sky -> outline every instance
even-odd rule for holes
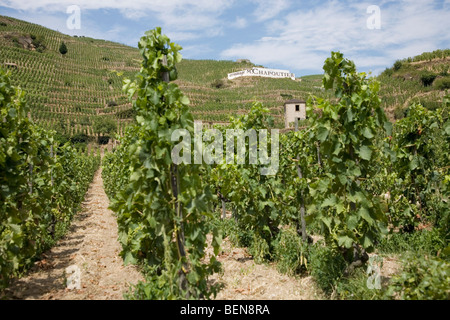
[[[0,14],[31,22],[71,35],[85,36],[114,41],[135,47],[144,32],[159,26],[170,39],[183,47],[182,56],[188,59],[204,59],[225,60],[248,59],[254,63],[268,68],[289,70],[299,76],[323,73],[323,61],[334,51],[340,51],[348,58],[354,61],[359,71],[370,72],[375,76],[392,65],[395,61],[438,49],[450,49],[450,0],[416,0],[390,1],[386,0],[366,2],[356,1],[268,0],[104,0],[0,0]]]

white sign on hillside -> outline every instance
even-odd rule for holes
[[[248,69],[228,74],[228,79],[231,80],[239,77],[248,76],[257,76],[261,77],[278,78],[290,78],[295,81],[295,74],[289,72],[289,70],[270,69],[254,67],[252,69]]]

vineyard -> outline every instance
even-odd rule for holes
[[[120,90],[120,80],[112,70],[117,70],[129,75],[133,74],[133,60],[136,56],[134,50],[125,46],[105,41],[101,41],[83,37],[78,38],[70,37],[40,26],[5,17],[0,17],[5,26],[0,26],[1,58],[2,64],[11,70],[11,80],[14,85],[20,85],[27,93],[31,108],[31,114],[34,121],[46,127],[54,129],[64,135],[72,136],[78,134],[93,136],[104,132],[95,132],[94,127],[94,120],[99,117],[114,119],[119,133],[125,124],[120,118],[120,112],[129,109],[126,99]],[[64,55],[59,52],[58,48],[64,41],[69,51]],[[33,44],[33,38],[40,39],[40,47],[36,48]]]
[[[387,119],[378,96],[380,83],[364,73],[357,73],[354,63],[335,52],[325,62],[323,84],[326,90],[334,91],[335,102],[317,97],[308,100],[308,127],[303,131],[287,133],[280,138],[280,167],[277,174],[261,176],[259,167],[251,164],[230,164],[219,157],[213,165],[173,164],[170,155],[178,140],[172,140],[174,130],[184,129],[187,134],[194,135],[193,117],[188,108],[189,101],[176,84],[163,81],[161,74],[170,73],[172,80],[176,75],[175,64],[181,60],[178,46],[172,43],[156,29],[149,32],[140,40],[139,47],[144,60],[136,81],[125,80],[124,89],[128,94],[136,114],[137,124],[129,128],[117,149],[105,157],[103,172],[106,190],[112,200],[111,208],[117,213],[124,262],[142,265],[147,279],[136,286],[131,298],[139,299],[208,298],[216,293],[218,287],[206,285],[208,277],[219,270],[217,258],[221,238],[227,236],[237,246],[247,247],[254,260],[259,263],[276,262],[281,272],[296,274],[311,273],[324,291],[342,298],[357,298],[449,299],[448,227],[449,219],[449,151],[450,123],[448,119],[449,98],[435,111],[430,111],[417,104],[412,104],[406,117],[394,125]],[[389,250],[402,253],[404,271],[376,291],[364,290],[365,271],[360,268],[372,262],[375,266]],[[238,129],[259,131],[274,124],[268,108],[259,103],[253,103],[251,110],[245,115],[233,118],[230,124],[220,130]],[[220,201],[233,214],[230,219],[220,213]],[[274,144],[273,137],[265,137],[265,143]],[[205,257],[208,244],[215,249]]]
[[[0,16],[0,41],[1,45],[0,62],[12,71],[11,78],[14,85],[19,85],[27,91],[33,119],[37,122],[70,137],[76,135],[84,142],[83,134],[92,137],[102,135],[113,137],[115,133],[123,134],[125,126],[133,120],[133,111],[127,97],[121,90],[121,77],[130,78],[139,70],[140,55],[137,49],[116,43],[84,37],[70,36],[30,23],[7,17]],[[207,60],[183,60],[177,66],[178,78],[175,82],[190,100],[191,112],[196,120],[214,123],[228,123],[230,115],[245,115],[255,100],[264,102],[274,120],[274,125],[281,129],[284,124],[284,101],[292,99],[307,99],[312,95],[324,98],[333,98],[328,92],[323,90],[321,75],[300,77],[295,81],[286,79],[248,78],[228,80],[226,74],[257,66],[249,61],[240,62]],[[448,67],[450,57],[448,49],[423,54],[419,56],[398,61],[380,76],[382,105],[391,120],[403,118],[409,103],[419,103],[433,110],[442,104],[444,93],[449,84]],[[103,117],[114,123],[108,128],[97,124]],[[427,75],[435,78],[431,85],[424,85],[421,79]],[[64,55],[60,53],[59,48],[63,41],[69,51]]]
[[[400,61],[377,78],[358,72],[354,63],[339,52],[332,52],[324,63],[324,76],[307,76],[298,81],[283,79],[226,79],[226,73],[254,66],[248,62],[182,60],[181,47],[169,40],[158,28],[146,32],[135,49],[110,42],[66,35],[8,17],[0,17],[1,59],[8,72],[1,70],[0,191],[0,292],[13,280],[26,274],[43,253],[56,245],[67,233],[70,224],[78,212],[95,173],[99,184],[99,172],[115,218],[123,265],[136,265],[144,277],[124,295],[129,299],[214,299],[234,284],[220,282],[226,268],[223,258],[226,244],[241,251],[257,265],[267,265],[294,279],[312,278],[311,284],[325,299],[450,299],[449,201],[450,189],[450,97],[445,90],[448,49]],[[307,99],[307,119],[299,130],[282,133],[270,129],[283,127],[283,101],[293,98]],[[99,149],[74,148],[73,136],[107,136],[118,132],[116,147],[101,158]],[[218,150],[227,150],[229,144],[221,140],[230,130],[254,133],[258,140],[244,139],[245,153],[231,153],[232,162],[226,161]],[[216,123],[213,130],[202,128],[203,149],[199,149],[194,120]],[[395,261],[393,269],[387,273],[383,263]],[[274,158],[278,160],[275,172],[267,169]],[[258,150],[257,164],[251,163],[255,145]],[[190,163],[200,155],[211,162]],[[183,161],[174,163],[174,150]],[[61,50],[63,41],[68,51]]]
[[[29,109],[22,90],[13,87],[4,71],[0,69],[1,107],[0,156],[1,206],[0,229],[0,287],[4,287],[12,277],[18,275],[29,267],[36,257],[53,245],[64,235],[73,217],[77,212],[94,174],[100,163],[100,156],[95,154],[82,154],[69,145],[60,146],[53,138],[54,132],[45,130],[36,125],[28,117]]]
[[[393,121],[404,117],[409,106],[414,103],[422,105],[430,110],[435,110],[441,107],[446,90],[450,89],[450,76],[449,72],[450,60],[450,50],[446,49],[422,54],[415,57],[396,61],[392,67],[385,70],[378,78],[382,85],[380,92],[380,96],[382,100],[382,105],[389,116]]]
[[[131,78],[139,69],[140,54],[137,49],[116,43],[84,37],[73,37],[33,24],[7,17],[0,17],[0,41],[1,45],[0,62],[11,70],[11,80],[14,85],[20,85],[28,94],[33,119],[38,123],[69,136],[80,135],[96,136],[100,134],[123,133],[125,125],[132,120],[131,105],[121,90],[121,76]],[[230,61],[196,60],[184,60],[177,66],[179,78],[176,82],[183,90],[191,102],[190,107],[195,118],[207,122],[228,122],[230,115],[245,114],[255,99],[265,101],[265,105],[270,108],[276,125],[280,127],[284,124],[284,101],[295,98],[307,99],[310,93],[322,93],[320,77],[306,77],[300,82],[282,79],[241,79],[230,81],[226,78],[228,73],[254,66],[250,63],[238,63]],[[95,129],[94,123],[98,117],[112,119],[116,124],[110,132]],[[33,38],[40,38],[42,44],[39,50],[32,46]],[[59,47],[63,41],[69,51],[63,55],[59,52]]]

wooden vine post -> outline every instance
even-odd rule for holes
[[[223,198],[222,197],[221,203],[222,201],[222,220],[226,219],[226,204]]]
[[[55,238],[56,217],[53,213],[51,217],[52,220],[51,225],[51,229],[50,234],[53,239]],[[52,190],[54,186],[53,167],[53,166],[52,166],[50,171],[51,179],[51,184]],[[54,153],[53,142],[50,146],[50,157],[53,159],[57,157],[53,155],[55,154]],[[54,192],[54,190],[51,191]]]
[[[305,216],[306,212],[305,207],[304,194],[303,189],[301,189],[300,194],[300,211],[301,229],[302,239],[305,243],[307,240],[306,225]],[[299,163],[300,161],[300,157],[301,156],[297,155],[297,161],[298,159],[297,166],[297,171],[299,179],[303,179],[302,171]],[[295,118],[295,130],[297,133],[299,129],[298,124],[298,118]]]
[[[185,241],[183,221],[183,217],[182,206],[178,200],[178,196],[180,192],[180,185],[179,183],[180,179],[177,165],[173,163],[171,165],[171,182],[172,192],[175,199],[175,211],[180,220],[180,228],[176,230],[176,237],[178,252],[181,260],[185,260],[186,258]],[[187,283],[186,273],[188,269],[187,263],[183,262],[183,269],[180,275],[180,286],[181,290],[186,291],[186,298],[189,298],[189,292],[187,291],[188,281]],[[169,72],[165,71],[161,73],[161,77],[164,82],[169,83],[170,81],[170,77]],[[163,57],[162,64],[163,66],[167,66],[167,57],[165,54]]]

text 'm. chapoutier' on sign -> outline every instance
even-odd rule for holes
[[[295,81],[295,74],[290,72],[289,70],[270,69],[254,67],[252,69],[248,69],[228,74],[228,79],[231,80],[239,77],[246,76],[257,76],[261,77],[280,78],[290,78]]]

